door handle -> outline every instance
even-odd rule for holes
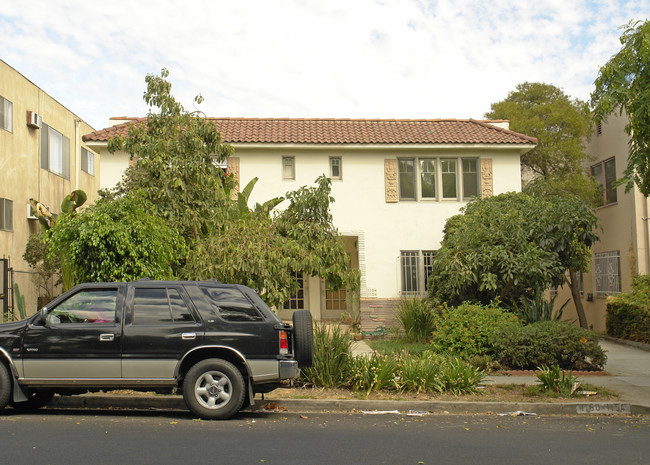
[[[182,333],[182,339],[185,340],[192,340],[196,338],[196,333]]]
[[[99,339],[101,341],[113,341],[114,339],[114,334],[100,334]]]

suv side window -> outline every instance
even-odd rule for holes
[[[207,295],[221,318],[228,321],[264,321],[263,317],[251,302],[236,288],[205,287],[201,287],[202,291]]]
[[[53,325],[75,323],[111,323],[115,322],[116,311],[117,289],[87,289],[73,295],[68,298],[49,311],[47,318],[47,325]]]
[[[133,325],[149,325],[168,324],[174,322],[195,322],[195,321],[189,309],[180,295],[178,290],[174,288],[136,288],[134,293],[133,310]]]

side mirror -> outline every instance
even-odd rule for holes
[[[39,318],[38,322],[41,324],[45,325],[47,317],[47,307],[44,307],[40,310],[39,314]]]

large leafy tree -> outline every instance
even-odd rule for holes
[[[222,142],[221,136],[214,124],[198,111],[188,112],[171,94],[171,83],[166,79],[170,73],[164,68],[159,76],[149,74],[146,78],[147,88],[143,98],[150,108],[145,124],[135,124],[130,127],[127,138],[117,137],[109,140],[109,151],[125,150],[136,160],[127,170],[124,180],[118,188],[117,194],[135,193],[152,205],[152,213],[165,219],[191,243],[210,232],[211,226],[222,218],[218,216],[230,206],[230,195],[234,182],[217,164],[233,153],[232,147]],[[203,98],[199,95],[195,99],[195,104],[200,104]]]
[[[429,287],[430,294],[440,300],[455,304],[465,301],[474,301],[486,304],[498,298],[506,305],[514,306],[522,297],[532,296],[551,286],[558,286],[573,278],[575,271],[585,270],[589,263],[591,254],[590,247],[599,238],[595,231],[597,219],[589,205],[576,196],[557,196],[545,198],[536,198],[523,193],[508,193],[490,198],[474,200],[464,207],[461,213],[450,218],[445,225],[443,242],[433,261]],[[583,312],[579,317],[581,326],[586,327],[587,322]]]
[[[334,199],[330,196],[331,180],[321,175],[313,187],[304,186],[286,195],[290,202],[288,208],[272,218],[260,204],[254,210],[242,209],[241,196],[235,213],[217,229],[196,243],[189,256],[183,272],[187,278],[198,279],[216,278],[222,281],[241,283],[257,289],[266,302],[279,307],[296,291],[295,273],[323,277],[333,289],[344,287],[352,289],[358,286],[358,272],[348,268],[348,257],[343,243],[331,221],[330,204]]]
[[[185,257],[187,252],[185,242],[182,237],[161,218],[151,215],[152,206],[142,199],[129,196],[112,200],[103,199],[80,213],[72,212],[60,214],[55,225],[48,231],[47,246],[50,260],[59,259],[72,271],[72,284],[83,282],[126,281],[142,278],[171,279],[180,259]]]
[[[188,279],[204,279],[215,278],[225,282],[245,284],[259,290],[268,303],[279,306],[296,290],[295,273],[299,272],[324,278],[336,289],[342,286],[356,287],[358,273],[347,268],[349,260],[341,237],[333,226],[330,212],[331,196],[331,181],[322,176],[313,187],[304,187],[286,194],[289,204],[286,210],[273,216],[273,209],[283,201],[282,197],[271,199],[250,209],[247,203],[257,177],[238,193],[236,201],[231,198],[235,186],[233,178],[216,165],[234,152],[231,146],[224,144],[215,125],[200,112],[187,112],[172,96],[167,70],[163,69],[160,76],[148,75],[144,98],[150,107],[146,123],[133,125],[125,138],[109,140],[109,150],[126,150],[136,161],[127,171],[124,180],[110,198],[126,195],[143,199],[149,203],[151,213],[163,219],[184,238],[189,248],[187,257],[175,271],[178,276]],[[200,96],[195,99],[196,104],[201,103]]]
[[[510,129],[538,138],[538,145],[532,150],[523,155],[521,160],[523,171],[538,177],[553,179],[557,181],[566,179],[578,173],[583,174],[583,163],[587,158],[584,148],[584,140],[590,133],[591,118],[587,104],[577,99],[572,99],[564,93],[562,89],[550,84],[525,82],[516,86],[515,90],[509,93],[505,100],[491,104],[491,110],[484,115],[491,119],[505,119],[510,121]],[[575,180],[566,184],[575,185]]]
[[[622,27],[623,33],[620,38],[622,47],[600,70],[595,83],[595,89],[591,95],[591,104],[594,109],[593,117],[596,123],[606,121],[607,117],[615,111],[624,112],[629,118],[625,130],[630,137],[628,162],[624,175],[628,192],[635,183],[646,198],[650,193],[650,20],[636,22],[632,21]]]

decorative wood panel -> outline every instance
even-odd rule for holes
[[[398,187],[398,166],[397,159],[385,159],[385,199],[387,203],[394,203],[398,202],[399,198]]]

